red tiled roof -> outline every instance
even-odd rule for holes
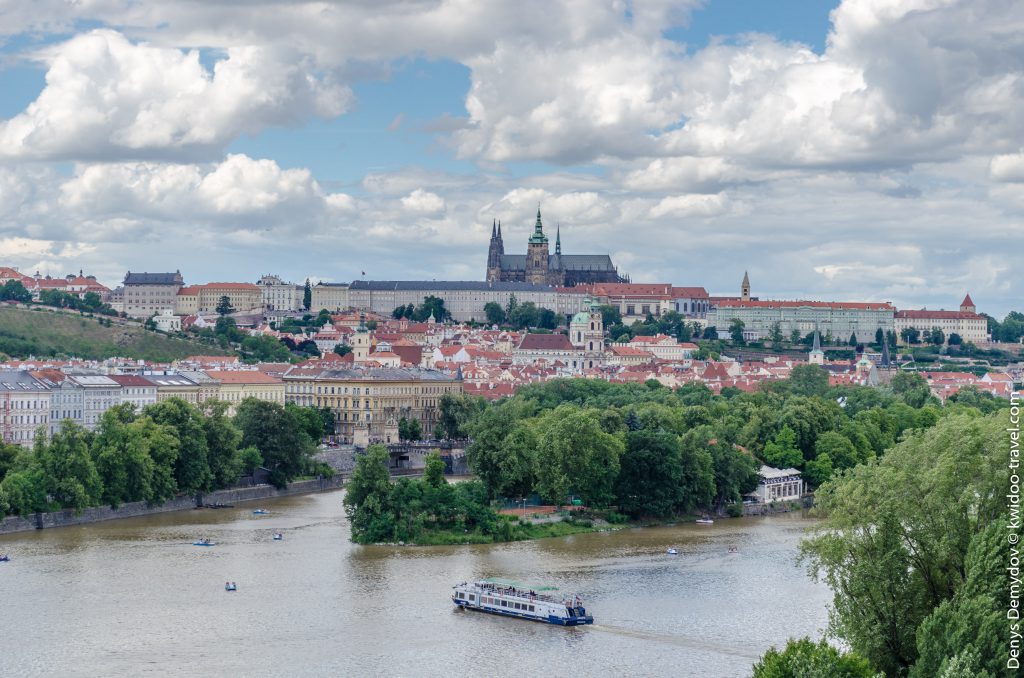
[[[123,387],[155,387],[156,385],[149,380],[141,376],[133,375],[108,375],[110,379],[114,381]]]
[[[662,299],[671,299],[673,287],[668,284],[617,283],[596,283],[593,287],[593,294],[601,296],[644,297],[656,297]]]
[[[895,312],[895,317],[909,320],[922,319],[966,319],[981,320],[985,317],[975,313],[956,311],[947,311],[943,310],[935,311],[923,310],[903,310]]]
[[[252,283],[222,282],[212,282],[197,286],[198,288],[215,289],[230,289],[243,290],[255,292],[260,292],[260,287]]]
[[[965,296],[964,300],[961,302],[961,306],[971,306],[971,307],[975,306],[975,305],[968,292]]]
[[[574,348],[566,335],[560,334],[539,334],[529,333],[523,336],[518,348],[522,350],[574,350]]]
[[[696,298],[707,299],[709,296],[705,288],[701,287],[677,287],[673,286],[671,289],[672,296],[675,298]]]

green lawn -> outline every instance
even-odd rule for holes
[[[87,317],[74,312],[61,312],[39,306],[28,309],[0,305],[0,356],[6,355],[12,358],[43,357],[73,357],[87,359],[103,359],[117,356],[163,362],[198,354],[211,355],[225,355],[224,351],[208,344],[172,337],[146,330],[136,323],[125,323],[113,318],[111,327],[100,325],[97,317]]]

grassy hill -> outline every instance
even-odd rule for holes
[[[40,307],[22,308],[0,305],[0,355],[5,354],[11,358],[42,357],[74,357],[88,359],[101,359],[117,356],[156,361],[169,361],[191,355],[225,355],[224,351],[210,345],[145,330],[137,323],[113,319],[110,328],[100,324],[97,317],[86,317],[74,312],[64,312]]]

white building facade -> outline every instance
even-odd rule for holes
[[[0,370],[0,438],[4,443],[31,446],[35,437],[36,430],[42,425],[45,431],[49,425],[51,410],[51,389],[43,382],[22,370]]]

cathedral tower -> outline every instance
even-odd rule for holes
[[[488,255],[486,280],[490,282],[501,281],[501,257],[504,253],[500,227],[500,223],[496,223],[492,221],[492,233],[489,246]]]
[[[744,301],[749,301],[751,297],[750,296],[750,284],[748,275],[746,270],[741,284],[741,299]]]
[[[535,229],[528,242],[525,269],[525,282],[537,284],[547,284],[549,260],[549,245],[548,238],[543,234],[540,208],[538,207]]]

